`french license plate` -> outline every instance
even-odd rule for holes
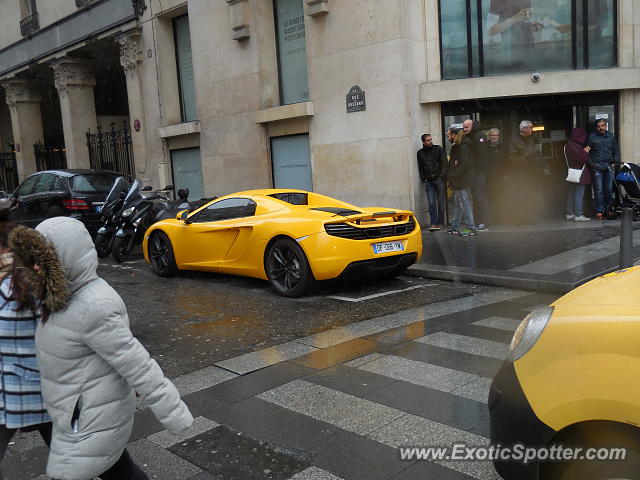
[[[391,241],[387,242],[377,243],[373,244],[373,249],[375,254],[384,253],[403,251],[405,247],[401,241]]]

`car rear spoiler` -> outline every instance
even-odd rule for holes
[[[342,222],[347,221],[359,224],[363,221],[372,221],[383,218],[388,217],[394,222],[406,221],[412,214],[412,212],[405,210],[392,210],[388,211],[384,211],[361,213],[363,214],[345,215],[341,221]]]

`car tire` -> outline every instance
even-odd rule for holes
[[[640,221],[640,204],[637,204],[633,206],[632,211],[632,220],[635,221]]]
[[[167,277],[175,275],[178,271],[172,246],[170,240],[166,234],[162,232],[156,232],[150,237],[148,245],[148,257],[155,273],[162,277]]]
[[[314,279],[309,263],[301,247],[292,239],[283,237],[278,239],[270,245],[265,256],[265,272],[272,286],[277,293],[282,296],[291,298],[300,296],[310,289]]]
[[[98,233],[95,238],[94,242],[98,258],[107,258],[111,253],[111,248],[107,244],[107,239],[105,235]]]
[[[582,448],[581,452],[585,453],[589,448],[599,449],[604,447],[608,449],[612,447],[626,449],[626,458],[618,461],[612,460],[601,461],[595,460],[578,460],[567,462],[549,462],[541,465],[539,478],[549,480],[636,480],[640,478],[640,429],[624,424],[609,422],[594,422],[595,426],[588,423],[575,425],[570,433],[554,440],[552,444],[561,444],[565,447],[576,446]]]
[[[130,253],[130,249],[128,248],[129,238],[127,237],[115,237],[112,247],[112,256],[117,262],[121,263],[125,261],[129,258]]]

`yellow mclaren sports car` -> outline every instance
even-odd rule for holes
[[[640,479],[640,324],[640,298],[637,293],[640,282],[640,267],[634,267],[597,278],[573,290],[550,305],[534,309],[523,321],[515,332],[508,357],[493,380],[489,397],[492,443],[500,448],[500,455],[493,458],[496,469],[505,480],[569,480]]]
[[[422,252],[422,242],[420,228],[411,211],[379,208],[361,208],[320,194],[298,190],[282,189],[266,189],[241,192],[220,197],[193,210],[180,212],[175,219],[168,219],[153,224],[144,235],[143,246],[145,258],[159,276],[171,276],[179,270],[201,270],[254,277],[268,280],[279,295],[290,297],[301,296],[315,280],[333,279],[357,273],[392,275],[399,274],[418,260]]]

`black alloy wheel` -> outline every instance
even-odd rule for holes
[[[104,234],[98,233],[95,238],[94,242],[98,258],[107,258],[111,253],[111,249],[108,243],[108,237]]]
[[[155,232],[149,240],[148,249],[148,255],[153,269],[160,277],[166,277],[174,275],[178,270],[175,260],[174,254],[170,240],[164,232]]]
[[[635,221],[640,221],[640,202],[639,204],[635,204],[632,209],[632,220]]]
[[[128,259],[130,254],[129,241],[129,237],[116,237],[113,242],[112,249],[112,255],[115,260],[120,263],[124,262]]]
[[[272,286],[279,295],[286,297],[297,297],[302,295],[309,289],[313,282],[313,276],[307,259],[301,247],[292,239],[283,237],[275,241],[270,247],[267,253],[265,261],[265,268],[267,276]]]

